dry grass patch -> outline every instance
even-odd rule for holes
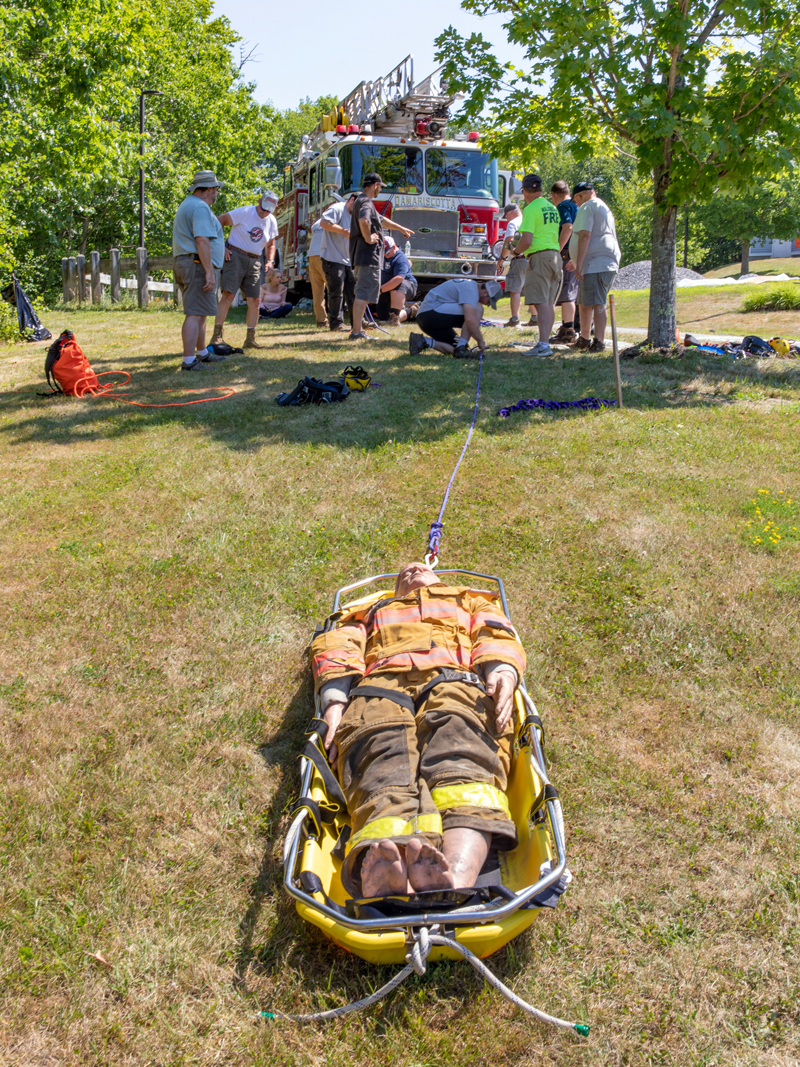
[[[303,648],[338,584],[419,556],[471,415],[477,368],[440,358],[411,363],[404,329],[354,350],[298,317],[272,327],[267,351],[233,359],[209,372],[208,381],[237,383],[234,399],[193,409],[130,409],[104,401],[41,400],[10,391],[37,382],[43,352],[21,347],[0,351],[0,448],[5,476],[0,507],[0,626],[0,735],[5,755],[0,813],[1,1051],[8,1064],[153,1065],[539,1065],[670,1064],[739,1067],[797,1063],[800,830],[796,790],[800,696],[798,542],[754,546],[746,525],[759,489],[797,492],[800,378],[791,368],[738,366],[715,359],[625,364],[625,412],[493,414],[522,397],[614,396],[611,360],[573,352],[534,362],[508,347],[507,331],[493,330],[477,432],[451,499],[443,544],[444,562],[502,573],[531,662],[530,684],[547,724],[552,774],[564,797],[573,885],[560,907],[492,960],[501,977],[537,1004],[593,1024],[588,1042],[539,1028],[479,985],[465,964],[436,964],[367,1014],[318,1029],[258,1023],[259,1007],[298,1011],[352,1001],[386,979],[386,972],[346,956],[299,920],[281,888],[280,847],[297,781],[296,762],[311,704]],[[84,311],[51,315],[51,330],[72,326],[97,370],[129,368],[137,392],[181,388],[176,315]],[[308,372],[329,378],[355,359],[383,386],[328,408],[278,410],[273,397]]]

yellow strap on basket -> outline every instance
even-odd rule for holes
[[[437,808],[441,811],[456,807],[467,806],[500,809],[510,818],[510,809],[507,797],[502,791],[488,783],[467,783],[435,788],[431,791],[431,796]]]
[[[377,840],[400,836],[409,836],[416,832],[442,833],[442,824],[441,815],[437,813],[417,815],[410,820],[394,817],[384,817],[369,822],[360,830],[349,839],[346,850],[348,855],[354,847],[366,840]]]

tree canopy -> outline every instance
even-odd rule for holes
[[[668,344],[675,336],[675,259],[677,208],[689,200],[703,202],[719,191],[735,193],[760,176],[787,168],[797,140],[800,82],[800,2],[796,0],[640,0],[619,3],[597,0],[576,7],[540,4],[531,0],[462,0],[465,9],[481,15],[493,10],[509,16],[505,24],[510,40],[522,46],[526,59],[525,68],[499,62],[480,33],[464,39],[452,26],[436,40],[451,87],[467,92],[466,115],[488,114],[493,132],[486,142],[497,150],[513,151],[568,135],[578,156],[588,155],[599,146],[615,144],[635,159],[639,176],[648,178],[652,208],[652,278],[649,334],[653,343]]]
[[[164,95],[146,98],[146,245],[153,254],[169,252],[173,214],[196,168],[213,169],[224,184],[218,204],[222,210],[241,204],[278,173],[286,157],[295,157],[301,134],[293,117],[318,107],[306,100],[296,112],[282,112],[258,103],[232,51],[239,39],[225,17],[214,17],[211,0],[81,0],[0,0],[0,31],[5,45],[0,55],[0,272],[5,276],[14,265],[22,283],[36,293],[59,286],[62,255],[121,246],[129,255],[138,242],[139,92],[154,88]]]

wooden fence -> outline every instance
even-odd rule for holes
[[[170,282],[156,282],[149,278],[149,270],[173,272],[173,256],[160,256],[149,258],[145,248],[137,248],[135,257],[122,257],[119,249],[112,248],[107,259],[101,258],[98,251],[89,252],[89,268],[87,272],[87,257],[82,255],[62,258],[62,291],[64,303],[101,303],[108,287],[112,304],[120,302],[122,289],[136,289],[138,307],[147,307],[153,292],[170,292],[177,306],[182,305],[182,295],[178,286]],[[129,278],[122,276],[128,273],[133,275]]]

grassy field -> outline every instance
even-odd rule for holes
[[[716,287],[696,286],[677,290],[677,320],[681,336],[687,332],[706,334],[742,335],[755,334],[767,338],[775,336],[800,337],[800,311],[748,312],[741,311],[744,294],[756,287]],[[649,290],[637,291],[621,291],[614,294],[617,305],[618,320],[621,326],[646,328],[648,324]],[[775,288],[768,283],[763,283],[758,290]]]
[[[139,401],[163,402],[199,385],[233,384],[234,398],[190,407],[138,408],[102,399],[41,399],[43,346],[0,349],[0,452],[3,468],[0,687],[3,763],[0,905],[0,1063],[40,1067],[275,1067],[464,1067],[653,1065],[787,1067],[800,1062],[800,484],[800,365],[795,361],[660,360],[624,363],[625,412],[494,414],[518,398],[614,397],[610,359],[573,352],[534,362],[508,347],[508,333],[491,331],[477,431],[450,501],[442,563],[492,570],[506,578],[513,615],[529,652],[529,685],[546,723],[551,774],[563,797],[573,884],[560,906],[490,962],[500,976],[537,1006],[593,1025],[588,1040],[544,1028],[483,987],[466,964],[436,964],[366,1013],[321,1028],[259,1022],[258,1009],[313,1010],[354,1000],[387,979],[387,972],[347,956],[299,920],[281,888],[280,847],[297,784],[297,757],[312,704],[304,648],[339,584],[419,558],[471,415],[478,366],[437,356],[409,360],[405,328],[355,349],[314,329],[307,315],[262,330],[268,349],[217,365],[201,380],[178,373],[180,320],[174,312],[69,312],[47,314],[52,332],[71,326],[96,370],[127,369]],[[273,397],[308,372],[329,378],[356,359],[381,386],[328,408],[278,409]]]
[[[768,276],[783,273],[793,276],[800,276],[800,257],[790,257],[786,258],[766,259],[751,259],[749,265],[749,273]],[[710,278],[737,277],[741,274],[741,262],[707,272],[705,276]]]

